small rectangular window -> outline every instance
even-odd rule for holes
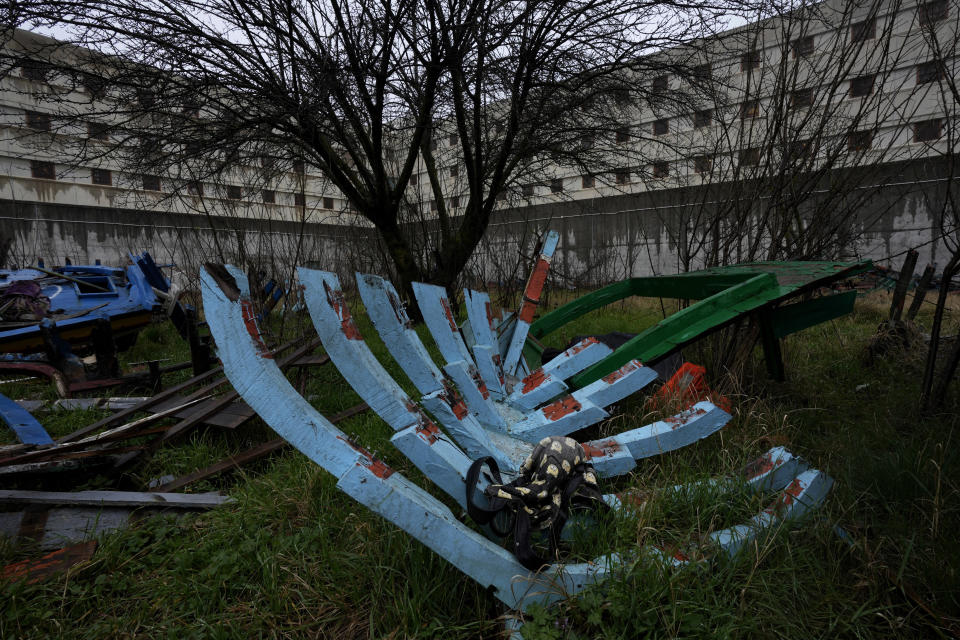
[[[703,174],[712,172],[713,162],[712,157],[708,156],[701,156],[694,158],[694,169],[696,173]]]
[[[161,181],[159,176],[151,175],[142,175],[142,189],[148,191],[161,191]]]
[[[294,202],[295,206],[302,207],[306,206],[306,201],[305,194],[301,193],[294,193]]]
[[[450,198],[450,207],[453,208],[459,208],[460,204],[460,197],[458,196],[454,196]]]
[[[740,113],[741,119],[757,118],[759,116],[760,110],[759,100],[750,100],[752,101],[747,101],[741,104]]]
[[[662,75],[653,79],[652,84],[652,91],[656,93],[668,91],[669,81],[669,75]]]
[[[564,188],[564,182],[563,178],[556,178],[551,180],[550,188],[552,193],[558,193],[563,192]]]
[[[200,105],[196,101],[190,100],[185,103],[182,108],[181,112],[185,117],[195,118],[199,116]]]
[[[925,2],[919,6],[919,21],[922,26],[930,26],[947,18],[949,12],[947,0],[933,0],[935,1]]]
[[[238,200],[242,198],[242,188],[238,185],[228,185],[227,190],[227,196],[229,199]]]
[[[807,58],[813,54],[814,50],[814,37],[812,35],[797,39],[792,42],[792,52],[794,58]]]
[[[620,169],[615,172],[615,180],[616,184],[621,185],[629,184],[631,180],[631,172],[627,169]]]
[[[653,126],[653,135],[663,135],[669,132],[669,119],[661,119],[654,121]]]
[[[739,162],[740,166],[757,166],[760,162],[760,149],[758,148],[742,149],[739,154]]]
[[[581,150],[588,150],[593,148],[595,143],[595,137],[591,134],[584,134],[580,139],[580,146]]]
[[[495,201],[505,201],[507,198],[507,193],[505,190],[501,190],[496,194]]]
[[[873,93],[876,76],[876,74],[867,75],[855,78],[850,81],[850,97],[861,97],[870,95]]]
[[[616,143],[626,143],[630,141],[631,134],[629,126],[625,126],[620,128],[616,131],[615,137]]]
[[[22,77],[37,82],[46,82],[50,74],[50,67],[47,63],[36,60],[31,60],[23,63],[20,67]]]
[[[191,181],[187,183],[187,194],[194,196],[203,196],[204,191],[202,182],[196,181]]]
[[[796,160],[801,160],[809,157],[812,152],[811,140],[797,140],[791,142],[789,151],[790,157]]]
[[[693,79],[698,81],[705,82],[712,78],[712,67],[710,63],[706,64],[698,65],[692,68]]]
[[[453,165],[449,167],[449,173],[450,177],[457,177],[459,174],[459,166],[457,165]]]
[[[628,105],[631,101],[631,97],[629,89],[620,87],[612,90],[611,94],[615,102],[620,105]]]
[[[751,50],[741,55],[740,71],[748,71],[756,69],[760,67],[762,58],[762,52],[757,50]]]
[[[694,128],[700,128],[708,126],[712,123],[712,118],[713,114],[711,109],[704,110],[701,110],[694,112],[693,121]]]
[[[940,138],[942,134],[942,121],[940,118],[918,122],[913,124],[913,138],[914,142],[927,142],[936,140]]]
[[[532,197],[535,193],[535,185],[531,184],[527,184],[522,186],[522,195],[526,197]]]
[[[107,86],[107,79],[101,76],[91,73],[85,72],[81,72],[80,79],[80,84],[93,98],[98,99],[105,98]]]
[[[669,174],[669,163],[666,161],[659,161],[653,163],[652,168],[652,174],[654,178],[666,178]]]
[[[942,66],[940,60],[933,60],[917,65],[916,76],[916,82],[918,85],[938,81],[943,77]]]
[[[90,139],[101,141],[109,141],[109,127],[106,123],[98,122],[89,122],[87,127],[88,129],[88,135]]]
[[[448,142],[450,146],[456,146],[458,142],[458,135],[456,134],[450,134],[448,138]]]
[[[430,143],[430,150],[435,152],[438,148],[439,144],[437,139],[435,138],[431,138]]]
[[[851,25],[851,41],[855,43],[873,39],[876,37],[876,18],[871,18],[871,19],[856,23]]]
[[[262,189],[261,194],[263,203],[268,204],[275,204],[275,198],[276,198],[274,190]]]
[[[156,94],[152,89],[146,88],[140,88],[136,90],[138,102],[141,108],[149,109],[155,106],[156,102]]]
[[[301,174],[305,173],[305,164],[303,160],[295,160],[292,165],[292,169],[294,173]]]
[[[581,188],[585,189],[590,188],[595,188],[595,176],[593,175],[587,174],[582,176],[581,181]]]
[[[410,176],[409,184],[413,185],[417,185],[418,183],[418,174],[414,173]]]
[[[102,169],[92,169],[91,174],[91,180],[93,184],[105,186],[112,186],[112,173],[110,170]]]
[[[54,163],[34,160],[31,163],[31,174],[33,178],[46,179],[52,180],[56,179],[55,167]]]
[[[800,108],[811,107],[813,104],[813,88],[806,88],[794,91],[791,93],[790,100],[791,107],[796,108]]]
[[[26,123],[29,128],[39,131],[50,131],[52,120],[50,114],[32,111],[26,111]]]
[[[334,199],[331,197],[323,197],[323,208],[329,210],[334,209]]]
[[[873,135],[873,131],[860,131],[856,132],[852,132],[847,135],[847,147],[848,151],[861,151],[870,149],[872,145]]]

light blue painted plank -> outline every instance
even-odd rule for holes
[[[463,360],[472,362],[472,357],[464,342],[457,325],[445,290],[441,287],[418,282],[414,282],[412,286],[421,313],[428,328],[443,357],[447,363]]]
[[[475,344],[472,348],[475,363],[488,389],[495,400],[502,400],[505,394],[504,385],[505,381],[500,366],[500,356],[494,347],[483,345]]]
[[[422,394],[428,394],[442,389],[442,374],[430,356],[415,330],[396,291],[391,283],[378,276],[358,273],[356,279],[359,292],[370,318],[390,353]]]
[[[444,371],[451,380],[456,384],[470,411],[481,424],[499,430],[506,428],[506,424],[495,408],[491,396],[479,372],[471,361],[454,361],[444,366]]]
[[[513,425],[509,425],[507,430],[509,434],[531,443],[536,443],[546,436],[565,435],[586,427],[608,417],[607,412],[588,401],[578,402],[569,395],[555,402],[533,412],[525,419]]]
[[[474,343],[472,350],[476,364],[488,388],[495,398],[500,399],[505,395],[503,373],[501,366],[501,357],[497,348],[497,342],[493,329],[493,314],[489,297],[487,293],[464,289],[464,299]]]
[[[544,372],[558,378],[565,380],[598,362],[614,351],[595,338],[589,337],[561,353],[547,363],[542,366]]]
[[[0,418],[14,433],[21,443],[35,445],[48,445],[55,444],[53,440],[38,421],[26,410],[12,400],[0,393]]]
[[[496,447],[490,439],[490,433],[483,428],[474,416],[470,414],[462,400],[448,391],[438,391],[422,397],[421,401],[426,409],[437,418],[444,427],[473,460],[487,455],[495,458],[502,469],[513,472],[518,463]]]
[[[580,401],[588,401],[600,407],[607,407],[638,391],[652,382],[658,377],[653,368],[645,367],[637,360],[632,360],[619,369],[574,392],[573,397]]]
[[[518,410],[528,412],[567,391],[568,387],[561,378],[547,373],[542,368],[536,370],[524,378],[514,386],[512,393],[507,397],[507,403]]]
[[[644,458],[670,451],[689,445],[716,432],[730,420],[730,415],[708,402],[700,402],[692,407],[670,418],[618,434],[609,439],[621,446],[628,449],[635,459]]]
[[[545,237],[536,263],[530,273],[516,317],[517,318],[503,361],[503,370],[508,375],[517,375],[526,363],[522,361],[522,349],[525,343],[533,317],[542,295],[551,262],[559,241],[559,234],[555,231],[549,231]]]

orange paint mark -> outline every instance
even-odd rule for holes
[[[488,300],[485,304],[485,309],[488,325],[492,330],[493,324],[494,316],[491,303]]]
[[[593,344],[598,344],[599,340],[594,337],[588,337],[576,345],[567,350],[566,354],[569,356],[572,356],[582,351],[588,347]]]
[[[424,441],[431,445],[437,441],[440,434],[440,431],[436,425],[431,421],[423,417],[423,421],[417,427],[416,431]]]
[[[774,462],[772,455],[768,453],[760,458],[749,463],[744,470],[744,475],[747,480],[751,480],[768,472],[781,463],[780,459]]]
[[[779,515],[783,510],[791,505],[798,498],[805,488],[798,478],[794,478],[790,484],[782,493],[771,506],[764,510],[768,515]]]
[[[540,386],[547,378],[547,375],[542,368],[536,370],[521,380],[522,388],[522,393],[526,394]]]
[[[449,301],[445,297],[440,299],[440,301],[451,328],[452,332],[456,333],[458,329],[457,325],[453,316],[452,310],[450,306]]]
[[[361,454],[362,458],[358,463],[370,470],[376,476],[382,479],[385,479],[393,474],[393,470],[383,461],[376,458],[368,451],[356,443],[342,436],[337,436],[337,438],[345,442],[355,450]]]
[[[524,300],[518,315],[518,319],[527,323],[531,323],[545,284],[550,264],[549,260],[541,257],[538,261],[531,274],[524,292]]]
[[[591,459],[605,457],[613,454],[620,450],[620,445],[612,439],[605,442],[598,443],[598,445],[594,445],[587,443],[581,445],[585,452],[587,457]]]
[[[256,320],[256,314],[250,301],[242,298],[241,302],[242,318],[247,331],[254,342],[259,356],[266,359],[273,359],[273,355],[271,354],[269,349],[263,341]]]
[[[568,396],[543,408],[542,413],[549,421],[555,421],[565,416],[578,411],[581,409],[581,404],[572,396]]]
[[[622,378],[631,371],[641,366],[638,361],[634,360],[634,361],[629,362],[615,371],[602,378],[605,383],[611,384]]]
[[[353,340],[362,340],[362,337],[352,317],[341,290],[331,290],[328,285],[324,283],[328,303],[333,309],[340,320],[341,330],[348,339]]]
[[[490,395],[489,391],[478,370],[471,365],[469,369],[470,375],[481,394],[484,399],[488,399]]]

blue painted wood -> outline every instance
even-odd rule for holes
[[[549,266],[559,242],[559,234],[555,231],[549,231],[544,239],[538,259],[532,270],[516,315],[517,319],[503,359],[503,371],[509,375],[517,375],[522,359],[522,350],[527,338],[530,326],[533,320],[533,314],[539,302]]]
[[[531,443],[538,443],[543,437],[558,435],[566,435],[596,423],[608,417],[607,412],[588,401],[577,402],[568,396],[529,414],[527,418],[517,423],[508,426],[507,432],[516,437]]]
[[[24,444],[41,445],[48,445],[55,444],[53,440],[38,421],[26,410],[12,400],[0,393],[0,418],[14,433],[20,442]]]
[[[467,348],[453,314],[452,309],[445,290],[441,287],[424,283],[414,282],[412,287],[424,320],[441,354],[447,363],[459,361],[472,361],[471,353]]]
[[[464,289],[464,299],[474,344],[472,350],[476,364],[488,388],[496,399],[501,399],[505,393],[501,358],[493,328],[493,314],[489,297],[487,293]]]
[[[703,401],[668,419],[618,434],[609,439],[628,450],[635,459],[648,457],[677,449],[691,444],[716,432],[730,420],[730,415],[708,402]]]
[[[521,411],[527,412],[553,399],[567,391],[568,387],[560,377],[545,373],[543,369],[537,369],[514,386],[513,391],[507,398],[509,405]]]
[[[471,360],[451,362],[444,366],[444,371],[457,386],[465,401],[468,408],[481,424],[496,429],[501,430],[506,428],[506,424],[495,408],[491,395],[477,369]]]
[[[545,372],[565,380],[570,377],[591,366],[613,352],[608,346],[600,342],[595,338],[589,337],[561,353],[547,363],[542,367]]]
[[[399,364],[421,394],[428,394],[443,389],[443,377],[439,369],[433,361],[413,327],[399,296],[391,283],[378,276],[358,273],[356,279],[359,292],[365,306],[367,313],[391,355]]]
[[[638,391],[652,382],[658,377],[653,368],[645,367],[637,360],[632,360],[616,371],[574,392],[572,396],[579,401],[588,401],[600,407],[607,407]]]

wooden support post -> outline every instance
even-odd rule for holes
[[[918,313],[925,298],[934,274],[934,265],[928,264],[923,272],[915,290],[913,299],[907,313],[906,320],[912,321]]]
[[[116,357],[116,347],[112,327],[108,318],[97,319],[91,332],[91,338],[96,359],[97,377],[102,379],[119,377],[120,372],[119,364]]]
[[[773,379],[780,382],[785,381],[785,373],[779,339],[775,333],[772,312],[767,306],[758,311],[756,318],[760,329],[764,356],[769,376]]]
[[[907,254],[901,269],[898,281],[894,290],[893,299],[891,304],[889,320],[891,325],[897,324],[900,320],[906,295],[916,264],[918,257],[918,253],[914,250],[910,250]]]
[[[211,365],[210,342],[208,336],[200,336],[196,312],[193,308],[186,309],[188,338],[194,375],[197,376],[209,370]]]

